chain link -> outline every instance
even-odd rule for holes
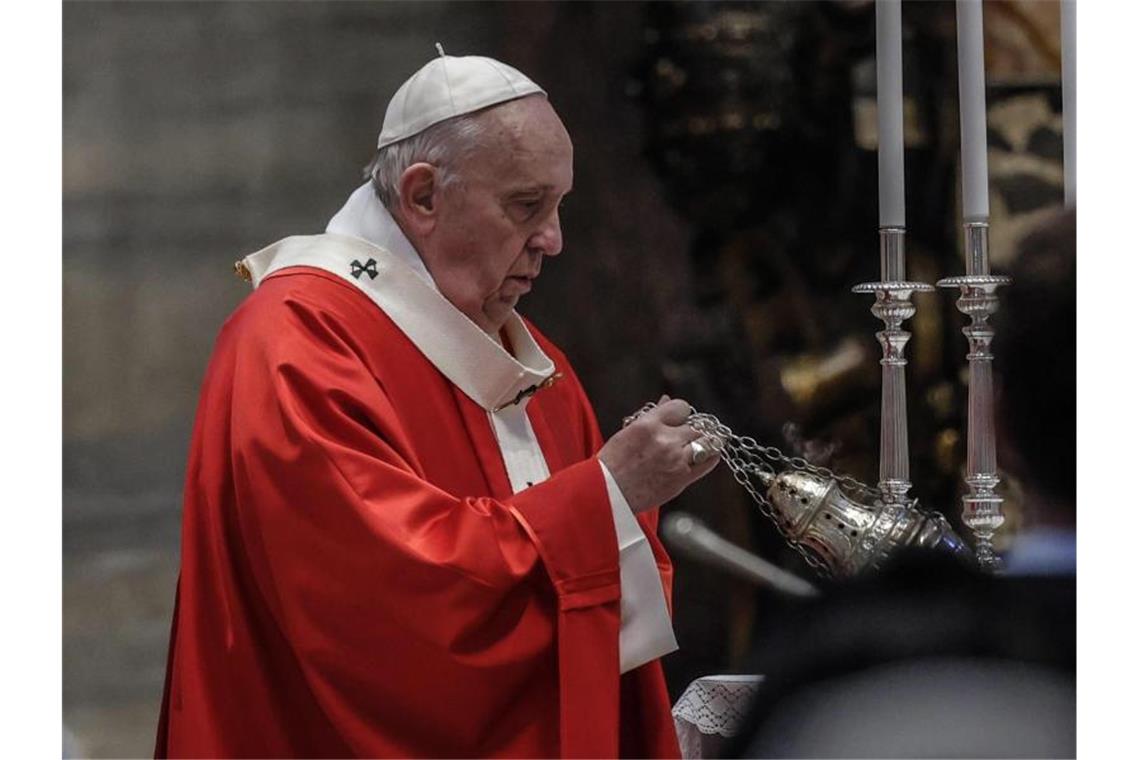
[[[738,435],[712,414],[698,412],[693,408],[686,422],[690,428],[699,433],[728,466],[734,478],[750,495],[763,515],[772,522],[788,544],[792,546],[808,565],[823,576],[830,576],[830,571],[826,564],[802,545],[796,536],[790,535],[782,525],[775,512],[775,508],[766,495],[765,489],[754,480],[762,473],[774,476],[780,472],[772,465],[781,465],[781,470],[788,469],[807,472],[835,482],[844,493],[857,502],[871,504],[884,502],[882,492],[865,484],[850,476],[838,474],[825,467],[811,464],[801,457],[789,457],[774,446],[764,446],[751,437]],[[657,406],[651,402],[644,405],[639,411],[624,419],[623,427]]]

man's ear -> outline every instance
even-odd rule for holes
[[[428,233],[434,228],[438,215],[439,193],[439,170],[430,164],[421,162],[409,166],[402,174],[399,181],[399,204],[402,218],[421,235]]]

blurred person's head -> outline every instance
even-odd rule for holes
[[[1024,486],[1031,511],[1029,518],[1034,523],[1072,523],[1076,494],[1076,212],[1064,211],[1050,217],[1022,238],[1011,272],[1013,283],[999,292],[1000,302],[993,344],[999,460]]]

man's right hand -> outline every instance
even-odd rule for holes
[[[692,407],[681,399],[664,400],[661,404],[642,414],[607,441],[597,455],[612,475],[633,512],[638,513],[666,503],[678,495],[691,484],[713,470],[720,458],[715,455],[698,465],[692,464],[692,450],[689,444],[702,436],[685,424]]]

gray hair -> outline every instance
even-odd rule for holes
[[[440,186],[447,186],[459,180],[458,168],[469,153],[483,143],[487,125],[482,112],[454,117],[435,124],[417,134],[378,150],[364,171],[364,177],[370,180],[376,195],[391,212],[399,202],[399,180],[407,168],[418,162],[428,163],[440,169]]]

